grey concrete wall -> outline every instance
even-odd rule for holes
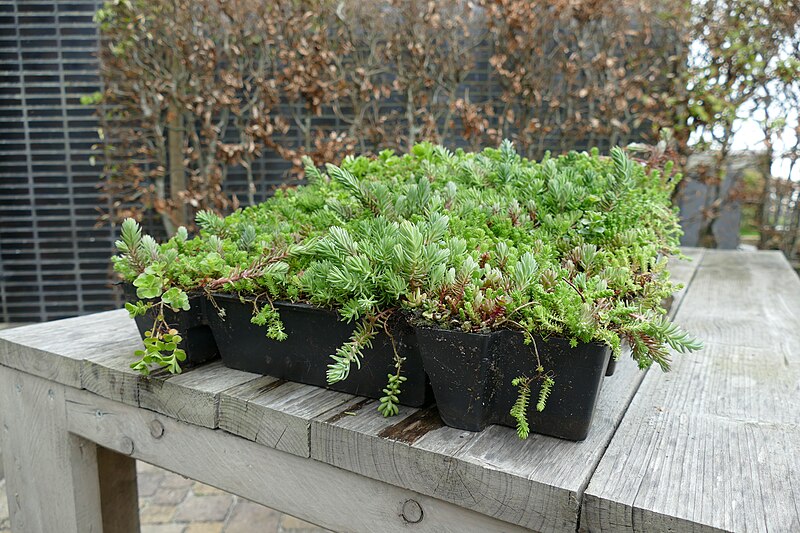
[[[700,231],[703,223],[703,210],[709,208],[718,197],[726,199],[719,207],[719,214],[710,227],[719,249],[736,249],[740,243],[739,236],[742,215],[740,202],[736,200],[735,191],[747,171],[756,171],[765,176],[769,174],[769,160],[765,152],[751,151],[730,154],[726,162],[725,176],[717,196],[710,196],[707,186],[701,181],[700,176],[713,173],[715,161],[713,153],[703,153],[690,156],[687,166],[686,174],[677,199],[680,210],[680,223],[684,233],[680,243],[685,246],[702,246]]]

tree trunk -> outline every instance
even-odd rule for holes
[[[169,111],[168,132],[168,154],[170,197],[174,205],[172,221],[179,226],[186,226],[188,222],[187,207],[180,194],[187,189],[186,174],[184,164],[184,137],[183,116],[176,104],[172,104]]]

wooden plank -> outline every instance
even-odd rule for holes
[[[109,400],[87,392],[69,389],[67,405],[69,431],[122,453],[132,450],[131,456],[333,530],[359,533],[424,531],[437,532],[517,532],[525,530],[461,507],[339,469],[323,463],[280,451],[221,431],[188,424]],[[155,419],[164,429],[155,438],[150,429]]]
[[[757,348],[768,346],[775,350],[773,358],[779,361],[785,359],[795,363],[800,362],[800,352],[796,349],[798,326],[796,317],[800,316],[800,279],[780,252],[728,253],[710,253],[703,262],[702,271],[704,282],[692,287],[692,305],[681,317],[682,322],[699,337],[735,346],[745,346]],[[724,315],[724,324],[718,319]]]
[[[225,367],[221,361],[215,361],[196,368],[189,369],[178,375],[171,375],[162,370],[147,377],[142,377],[138,383],[138,406],[158,412],[186,422],[211,428],[218,427],[220,394],[224,390],[255,380],[258,375]]]
[[[133,352],[139,348],[135,343],[129,343],[107,349],[99,345],[86,350],[86,358],[82,361],[81,372],[81,387],[107,398],[134,406],[139,406],[139,383],[142,377],[139,372],[131,369],[130,365],[134,358]]]
[[[0,445],[4,451],[6,484],[12,530],[18,533],[50,532],[81,533],[89,531],[101,531],[101,505],[95,444],[69,434],[66,427],[65,390],[63,386],[0,365]]]
[[[683,284],[684,288],[676,292],[672,297],[672,301],[670,309],[670,316],[674,316],[677,310],[680,306],[683,298],[690,283],[705,255],[705,249],[701,248],[691,248],[687,247],[680,250],[689,260],[670,259],[669,268],[672,281]]]
[[[592,474],[644,375],[629,357],[618,361],[616,374],[604,382],[589,436],[585,441],[577,443],[534,434],[521,442],[512,428],[493,426],[480,433],[470,433],[443,426],[434,409],[420,411],[406,408],[395,419],[385,419],[376,412],[374,402],[363,407],[356,416],[337,416],[330,420],[315,420],[312,424],[311,457],[348,470],[463,506],[493,517],[539,531],[574,531],[578,524],[581,498]],[[690,281],[704,252],[698,249],[687,249],[684,253],[695,260],[671,265],[673,279],[684,284]],[[675,297],[674,310],[679,308],[683,291]]]
[[[385,419],[377,410],[378,401],[366,400],[355,406],[350,406],[328,417],[314,420],[311,427],[311,457],[326,463],[395,485],[407,488],[460,505],[458,497],[461,493],[452,483],[450,472],[456,463],[449,458],[474,437],[473,433],[443,426],[434,407],[421,410],[401,406],[399,415]],[[425,439],[430,433],[438,438]]]
[[[9,367],[56,382],[75,387],[80,387],[80,375],[81,361],[87,357],[87,350],[94,350],[98,346],[113,347],[140,342],[135,325],[124,310],[117,310],[87,316],[31,325],[0,331],[0,364]]]
[[[675,320],[687,329],[700,333],[706,348],[695,355],[675,357],[672,373],[648,372],[586,490],[580,527],[587,531],[653,531],[666,530],[697,531],[800,531],[800,324],[800,280],[779,254],[707,251]]]
[[[590,477],[644,375],[632,359],[624,358],[619,361],[615,375],[605,381],[587,439],[577,443],[540,435],[532,434],[527,441],[520,441],[512,428],[496,426],[482,433],[455,457],[469,464],[470,478],[474,479],[476,488],[483,484],[492,484],[497,492],[491,496],[474,491],[478,503],[494,516],[516,516],[515,522],[539,531],[574,531],[577,525],[581,499]],[[507,504],[520,489],[520,480],[524,480],[529,493],[519,506]]]
[[[97,446],[97,467],[99,479],[102,516],[103,533],[127,533],[139,531],[139,507],[136,462],[134,458]]]
[[[345,416],[331,422],[315,421],[312,425],[312,457],[336,466],[475,510],[493,517],[539,531],[574,531],[577,521],[580,497],[590,475],[635,389],[641,374],[632,359],[619,361],[615,376],[605,381],[589,437],[585,441],[576,443],[536,434],[521,442],[512,428],[493,426],[478,434],[443,426],[434,408],[420,411],[407,409],[396,419],[385,419],[376,411],[374,402],[366,405],[354,416]]]
[[[351,395],[297,383],[287,383],[268,376],[260,378],[230,389],[222,393],[220,399],[219,427],[229,432],[270,447],[305,457],[310,457],[309,441],[311,421],[335,409],[346,409],[353,401],[355,397]]]

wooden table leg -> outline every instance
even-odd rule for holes
[[[136,482],[134,461],[117,453],[105,451],[98,453],[98,447],[92,442],[69,433],[67,427],[64,386],[5,367],[0,366],[0,446],[3,450],[7,492],[12,529],[16,533],[83,533],[87,532],[128,533],[138,531],[138,513],[131,517],[130,508],[136,506]],[[107,518],[103,521],[102,508],[112,509]],[[101,487],[106,491],[101,503]]]
[[[100,481],[101,501],[104,533],[127,533],[139,531],[139,516],[136,462],[133,458],[102,447],[97,446],[97,454],[98,472]]]

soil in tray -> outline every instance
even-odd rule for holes
[[[219,353],[210,328],[205,322],[205,315],[204,311],[205,299],[202,295],[190,295],[190,311],[175,312],[165,308],[164,317],[168,325],[178,330],[183,339],[180,347],[186,351],[187,359],[180,366],[185,369],[197,366],[217,357]],[[135,318],[135,322],[142,338],[153,327],[154,317],[151,311],[144,315]],[[126,301],[133,302],[140,300],[136,296],[136,289],[130,284],[122,284],[123,291]]]
[[[379,398],[385,394],[381,390],[386,386],[388,374],[396,372],[392,341],[387,333],[380,331],[372,343],[372,348],[365,350],[360,369],[353,363],[348,378],[335,384],[327,384],[326,372],[331,355],[350,338],[355,326],[342,321],[336,312],[306,304],[274,302],[288,337],[279,342],[266,337],[266,328],[251,323],[253,304],[241,302],[237,296],[225,294],[214,295],[214,304],[207,302],[207,318],[212,329],[224,364],[232,368],[322,387],[370,398]],[[409,379],[401,385],[400,404],[416,407],[422,406],[433,399],[419,354],[413,328],[398,319],[391,324],[390,330],[398,353],[405,358],[402,374]],[[224,310],[224,318],[220,317],[216,307]]]
[[[421,327],[416,330],[421,355],[433,389],[439,412],[445,425],[478,432],[492,423],[515,427],[517,423],[509,413],[518,395],[518,389],[510,383],[518,376],[535,377],[537,362],[533,344],[525,345],[522,333],[512,331],[501,331],[485,334],[468,333]],[[609,347],[599,343],[585,343],[573,348],[565,338],[536,339],[536,345],[542,365],[554,378],[555,384],[542,412],[536,410],[540,382],[534,381],[531,385],[532,392],[528,412],[530,431],[572,440],[583,440],[587,436],[602,382],[607,369],[610,353]]]

